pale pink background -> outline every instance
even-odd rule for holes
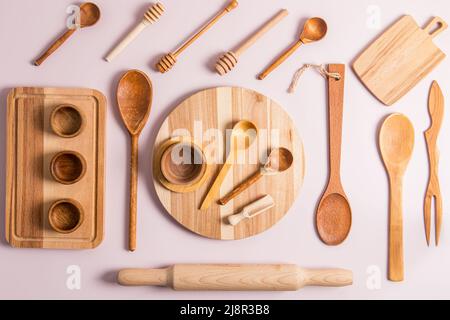
[[[429,85],[433,79],[438,80],[446,95],[450,86],[449,59],[445,61],[394,107],[384,107],[367,92],[348,67],[347,69],[342,156],[342,178],[353,212],[353,226],[347,242],[337,247],[326,247],[316,236],[313,221],[316,204],[326,183],[327,173],[326,89],[324,80],[314,71],[307,72],[301,80],[298,92],[292,96],[286,93],[293,72],[304,63],[350,63],[362,48],[381,31],[367,26],[369,4],[380,7],[382,29],[404,14],[411,14],[422,25],[435,14],[450,22],[450,3],[444,0],[374,0],[368,1],[242,0],[238,9],[227,16],[183,55],[174,69],[164,76],[151,69],[160,54],[173,49],[193,30],[214,14],[226,2],[221,0],[162,0],[167,10],[159,22],[148,29],[111,64],[102,59],[112,46],[141,16],[148,3],[141,0],[95,0],[102,9],[102,19],[96,26],[77,33],[39,68],[30,63],[64,28],[67,8],[72,0],[28,0],[14,1],[0,0],[0,74],[1,128],[5,127],[5,106],[8,89],[17,86],[50,86],[95,88],[103,92],[109,100],[107,116],[105,239],[96,250],[72,251],[13,249],[4,241],[4,216],[0,220],[0,298],[52,298],[75,299],[83,298],[176,299],[304,299],[450,298],[450,279],[448,275],[450,264],[450,217],[450,151],[449,122],[445,119],[440,142],[442,152],[440,176],[444,201],[444,221],[440,248],[427,248],[424,237],[422,217],[422,202],[428,176],[426,150],[422,133],[429,123],[426,105]],[[291,210],[276,226],[264,233],[246,240],[225,242],[206,239],[185,230],[166,214],[156,197],[151,179],[150,158],[155,135],[166,114],[184,98],[202,88],[229,85],[252,88],[278,101],[294,119],[305,146],[306,172],[303,189]],[[344,267],[354,270],[354,285],[346,288],[306,288],[298,292],[263,293],[177,292],[167,289],[145,287],[125,288],[114,283],[116,270],[126,267],[158,267],[176,263],[294,263],[307,267]],[[391,112],[402,112],[408,115],[416,128],[416,148],[404,181],[404,215],[406,279],[402,284],[386,281],[387,245],[388,189],[386,175],[377,150],[377,129],[382,118]],[[127,226],[129,139],[119,118],[114,94],[118,78],[126,69],[137,68],[149,74],[155,87],[153,106],[148,124],[142,134],[140,144],[138,251],[130,254],[126,249],[126,230]],[[281,8],[288,8],[291,14],[274,30],[242,56],[237,69],[227,77],[220,77],[211,71],[212,62],[219,53],[229,49]],[[317,15],[328,21],[329,33],[324,41],[303,48],[263,82],[254,77],[277,54],[294,40],[303,19]],[[82,272],[82,290],[71,291],[66,288],[66,267],[79,264]],[[4,206],[5,182],[5,134],[0,135],[0,207]],[[381,290],[371,290],[366,286],[368,267],[376,265],[381,272]],[[434,41],[445,51],[450,53],[450,31],[446,30]]]

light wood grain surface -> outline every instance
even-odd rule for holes
[[[99,245],[103,237],[104,152],[106,99],[99,91],[88,89],[22,88],[16,88],[11,91],[8,97],[7,159],[6,194],[6,239],[14,247],[73,249],[93,248]],[[65,234],[58,233],[49,226],[48,211],[53,202],[65,198],[74,199],[80,203],[85,214],[82,225],[73,233]],[[63,150],[75,151],[83,155],[87,165],[85,174],[81,180],[71,185],[63,185],[52,178],[50,171],[50,163],[53,156]],[[82,131],[75,138],[62,138],[55,134],[50,127],[50,115],[56,106],[67,103],[75,105],[83,112],[85,124]]]
[[[292,121],[289,116],[278,104],[261,94],[251,90],[233,87],[221,87],[203,90],[186,99],[174,109],[163,123],[157,136],[153,154],[156,156],[159,146],[172,136],[181,133],[195,135],[194,128],[199,132],[203,147],[206,152],[210,151],[221,163],[212,163],[212,174],[198,190],[188,193],[177,193],[167,190],[154,178],[154,184],[159,198],[170,215],[182,225],[197,234],[216,239],[240,239],[252,236],[267,230],[283,217],[290,208],[298,194],[303,181],[304,167],[303,146]],[[198,209],[212,182],[221,167],[226,155],[220,145],[225,143],[216,137],[219,144],[211,143],[215,138],[209,139],[206,134],[213,132],[221,132],[225,137],[226,129],[231,129],[236,122],[243,119],[248,119],[258,127],[259,137],[245,153],[243,164],[236,163],[226,177],[218,195],[209,209],[203,212]],[[253,187],[248,189],[224,206],[217,205],[217,200],[227,194],[238,184],[258,170],[261,164],[257,157],[262,157],[263,164],[266,160],[269,150],[277,147],[284,147],[292,151],[294,159],[292,167],[286,171],[269,179],[262,178]],[[252,219],[245,221],[234,227],[226,223],[227,216],[239,212],[244,206],[269,193],[275,201],[275,206],[266,212]],[[153,159],[155,177],[157,176],[158,169],[155,164],[159,163],[158,159]],[[271,132],[273,136],[264,133]]]
[[[305,286],[315,286],[338,287],[352,285],[353,277],[351,270],[339,269],[306,269],[290,264],[269,264],[265,265],[259,264],[224,264],[220,265],[196,264],[180,264],[163,269],[125,269],[120,271],[118,275],[118,282],[123,285],[146,285],[167,286],[177,290],[210,290],[233,291],[293,291],[298,290]]]
[[[446,56],[432,41],[435,36],[447,28],[447,24],[441,19],[437,17],[432,20],[424,29],[420,28],[413,18],[407,15],[400,19],[389,28],[376,40],[366,49],[360,54],[353,64],[353,69],[362,82],[372,93],[376,97],[383,103],[387,105],[392,105],[409,91],[423,78],[441,62]],[[438,27],[432,33],[431,30],[435,27]]]

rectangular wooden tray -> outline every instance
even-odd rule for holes
[[[97,247],[103,239],[104,166],[105,120],[106,98],[99,91],[88,89],[43,88],[15,88],[9,93],[7,105],[7,155],[6,186],[6,238],[12,247],[30,248],[87,249]],[[48,221],[48,210],[53,202],[64,198],[74,199],[80,203],[84,212],[84,219],[79,228],[68,234],[58,233],[51,228]],[[54,180],[50,173],[50,160],[56,153],[65,150],[76,151],[86,159],[86,173],[80,181],[70,185],[61,184]],[[84,119],[84,127],[80,134],[72,138],[64,138],[55,134],[50,127],[50,115],[53,109],[60,104],[74,104],[81,112]]]

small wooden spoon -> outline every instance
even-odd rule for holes
[[[240,184],[235,188],[227,195],[218,201],[222,205],[224,205],[248,188],[259,180],[262,176],[269,175],[274,175],[285,171],[291,167],[293,160],[293,155],[288,149],[284,148],[277,148],[272,150],[269,156],[267,161],[261,169],[249,178]]]
[[[407,117],[401,114],[392,114],[383,122],[379,135],[379,142],[381,154],[387,171],[389,176],[390,190],[390,205],[389,228],[389,265],[388,278],[392,281],[402,281],[404,277],[403,248],[403,228],[402,205],[402,182],[404,173],[412,154],[414,146],[414,130],[413,126]]]
[[[233,165],[238,151],[242,151],[248,149],[253,142],[256,138],[257,134],[257,129],[255,125],[251,122],[246,120],[241,120],[234,125],[231,135],[230,150],[229,154],[225,162],[215,180],[213,184],[210,188],[199,210],[204,210],[208,209],[212,202],[214,197],[218,194],[221,186],[229,170]]]
[[[151,108],[153,91],[151,82],[145,73],[138,70],[130,70],[123,75],[119,82],[117,89],[117,102],[122,119],[131,137],[131,148],[130,203],[129,241],[129,250],[133,252],[136,248],[136,223],[137,201],[137,186],[138,164],[138,142],[139,136],[148,119]]]
[[[262,80],[268,75],[276,68],[280,65],[290,56],[303,44],[309,44],[309,43],[321,40],[327,33],[327,26],[326,22],[322,19],[318,17],[314,17],[307,20],[304,25],[303,29],[300,35],[299,40],[295,43],[287,50],[281,55],[268,67],[258,76],[258,80]]]
[[[339,73],[340,79],[329,78],[328,81],[329,94],[328,92],[329,114],[329,161],[330,171],[328,184],[317,208],[316,217],[316,225],[318,233],[322,241],[328,245],[337,245],[343,242],[349,234],[352,220],[351,208],[341,183],[340,172],[341,142],[344,92],[345,65],[341,64],[333,64],[328,67],[330,73]]]
[[[91,26],[95,24],[100,18],[100,9],[93,3],[88,2],[80,5],[80,27],[83,28]],[[72,28],[74,29],[69,29],[52,44],[42,56],[37,59],[34,63],[34,65],[39,66],[71,36],[78,28]]]

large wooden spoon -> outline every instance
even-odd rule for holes
[[[329,164],[330,170],[328,184],[317,208],[316,217],[316,225],[318,233],[322,241],[328,245],[337,245],[343,242],[349,234],[352,220],[351,208],[341,183],[340,172],[341,142],[344,92],[345,65],[341,64],[331,64],[328,68],[329,73],[337,73],[341,76],[339,80],[331,77],[328,79],[329,129]]]
[[[274,175],[285,171],[291,167],[293,160],[293,155],[288,149],[284,148],[277,148],[272,150],[270,154],[266,163],[254,174],[236,187],[227,195],[219,200],[220,205],[224,205],[255,183],[262,177],[266,175]]]
[[[80,5],[80,28],[88,27],[94,25],[100,18],[100,9],[93,3],[88,2]],[[41,65],[45,60],[65,42],[78,28],[69,29],[52,44],[41,57],[40,57],[33,63],[37,66]]]
[[[214,197],[218,194],[221,186],[229,170],[233,165],[235,161],[238,151],[243,151],[249,148],[256,138],[257,134],[257,129],[255,125],[251,122],[247,120],[241,120],[234,125],[230,138],[230,151],[228,156],[225,162],[203,201],[200,209],[204,210],[208,209],[212,202]]]
[[[382,125],[379,136],[379,142],[381,154],[387,171],[389,176],[390,190],[390,205],[389,228],[389,265],[388,278],[392,281],[402,281],[404,277],[403,248],[403,229],[402,206],[402,182],[404,173],[412,154],[414,146],[414,129],[411,123],[407,117],[401,114],[393,114],[386,118]]]
[[[258,76],[258,80],[262,80],[281,64],[289,57],[303,44],[309,44],[309,43],[321,40],[327,33],[327,26],[326,22],[322,19],[318,17],[314,17],[307,20],[304,25],[301,33],[298,40],[288,49],[282,54],[278,58]]]
[[[130,197],[129,244],[129,250],[133,252],[136,248],[137,187],[138,163],[138,142],[139,136],[147,121],[150,112],[152,101],[152,83],[145,73],[138,70],[130,70],[123,75],[119,82],[117,90],[117,102],[122,119],[131,137],[131,154]]]

